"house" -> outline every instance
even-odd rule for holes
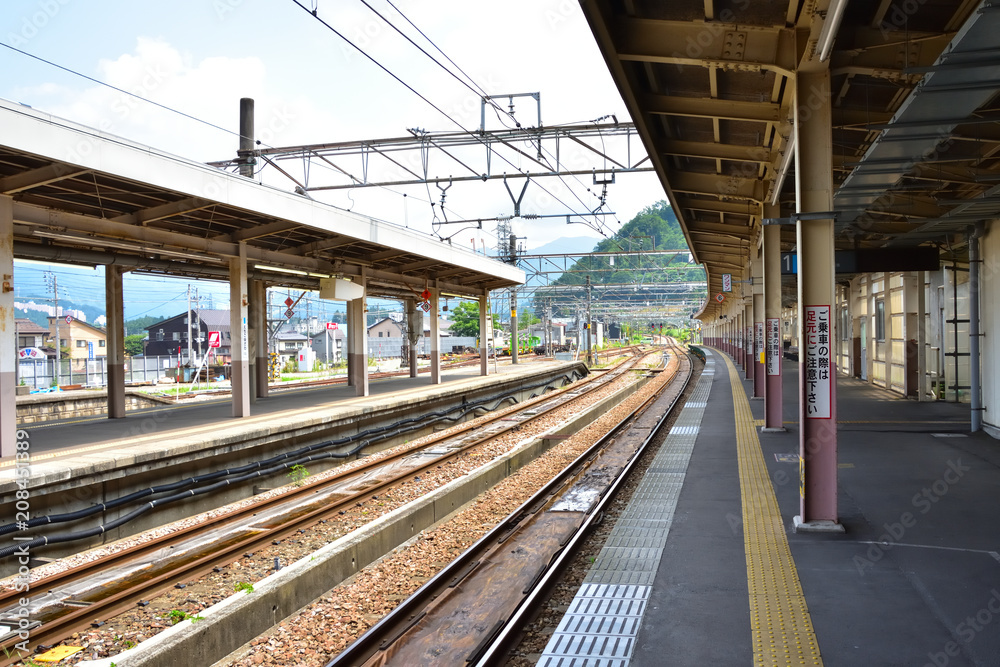
[[[288,357],[295,357],[302,348],[307,346],[309,342],[309,338],[304,334],[293,331],[278,331],[272,338],[272,349],[280,355]]]
[[[312,336],[310,344],[316,356],[316,358],[325,362],[328,358],[330,363],[337,363],[346,359],[346,329],[339,327],[333,330],[325,330]]]
[[[400,338],[404,336],[402,326],[394,318],[386,317],[368,327],[368,336],[369,340],[377,338]]]
[[[68,316],[56,318],[51,316],[47,318],[49,326],[48,332],[50,338],[54,341],[56,334],[56,325],[58,321],[59,347],[68,350],[68,359],[94,359],[107,356],[107,339],[105,329],[98,328],[74,317]]]
[[[31,348],[41,348],[46,344],[46,340],[49,336],[49,330],[27,318],[15,318],[15,326],[18,349]]]
[[[446,337],[451,336],[450,330],[452,322],[448,320],[439,318],[438,322],[439,334],[440,337]],[[430,338],[430,326],[429,317],[424,317],[423,336]]]
[[[191,311],[192,352],[195,358],[208,351],[208,332],[219,332],[221,346],[214,349],[215,363],[228,363],[231,359],[230,314],[228,310],[199,309]],[[188,353],[188,310],[156,323],[146,328],[148,335],[145,352],[145,356],[167,356],[180,354],[185,358]]]

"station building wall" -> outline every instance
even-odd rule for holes
[[[985,408],[983,415],[984,429],[996,438],[1000,438],[1000,339],[998,335],[1000,331],[1000,227],[994,222],[986,226],[986,233],[981,243],[981,254],[983,258],[980,304],[981,314],[980,322],[981,330],[983,404]]]

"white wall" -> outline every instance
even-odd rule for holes
[[[986,409],[983,415],[984,428],[994,437],[1000,438],[1000,340],[996,337],[1000,330],[1000,228],[995,221],[987,224],[987,232],[981,243],[981,255],[984,260],[981,273],[982,278],[980,300],[981,313],[980,324],[983,335],[981,339],[983,404]]]

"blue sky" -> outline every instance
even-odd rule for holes
[[[5,48],[0,49],[0,96],[197,161],[227,159],[236,153],[239,97],[254,97],[257,105],[257,139],[274,146],[405,136],[412,127],[454,132],[460,128],[359,54],[291,0],[180,0],[138,3],[121,0],[5,0],[0,26],[1,42],[211,123],[222,130],[173,114]],[[392,3],[489,94],[540,92],[544,125],[589,121],[608,114],[628,117],[576,0],[513,0],[486,2],[475,0],[396,0]],[[469,130],[480,125],[480,99],[406,42],[359,0],[302,0],[327,21]],[[329,203],[430,233],[432,216],[430,201],[439,201],[436,187],[346,189],[315,197]],[[597,206],[597,190],[587,178],[545,179],[529,187],[522,212],[560,215]],[[457,184],[448,191],[449,216],[471,218],[510,214],[513,206],[501,182]],[[621,175],[608,191],[609,229],[613,230],[664,195],[652,174]],[[563,236],[598,235],[587,227],[557,218],[547,221],[514,221],[515,230],[530,248]],[[430,51],[435,48],[422,39],[386,0],[369,0],[371,5]],[[493,223],[485,223],[486,229],[460,235],[461,242],[495,245]],[[525,126],[535,125],[537,110],[526,101],[518,100],[515,113]],[[447,177],[456,167],[445,159],[431,154],[429,174]],[[311,168],[310,184],[335,178],[330,169]],[[271,169],[260,178],[280,187],[294,187]],[[477,147],[461,157],[478,160],[485,151]],[[563,161],[574,159],[564,143]],[[636,140],[632,155],[643,154]],[[487,126],[501,127],[494,116]]]

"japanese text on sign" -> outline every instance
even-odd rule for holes
[[[755,344],[754,351],[757,356],[758,363],[763,364],[765,363],[764,331],[764,322],[756,322],[754,330],[755,335],[754,340]]]
[[[831,418],[831,344],[830,305],[821,306],[806,306],[804,310],[803,333],[805,348],[804,362],[805,384],[805,418],[826,419]]]
[[[777,376],[781,374],[781,349],[780,320],[777,318],[769,318],[766,322],[766,355],[767,375],[773,376]]]
[[[722,274],[722,292],[732,292],[732,278],[731,274]]]

